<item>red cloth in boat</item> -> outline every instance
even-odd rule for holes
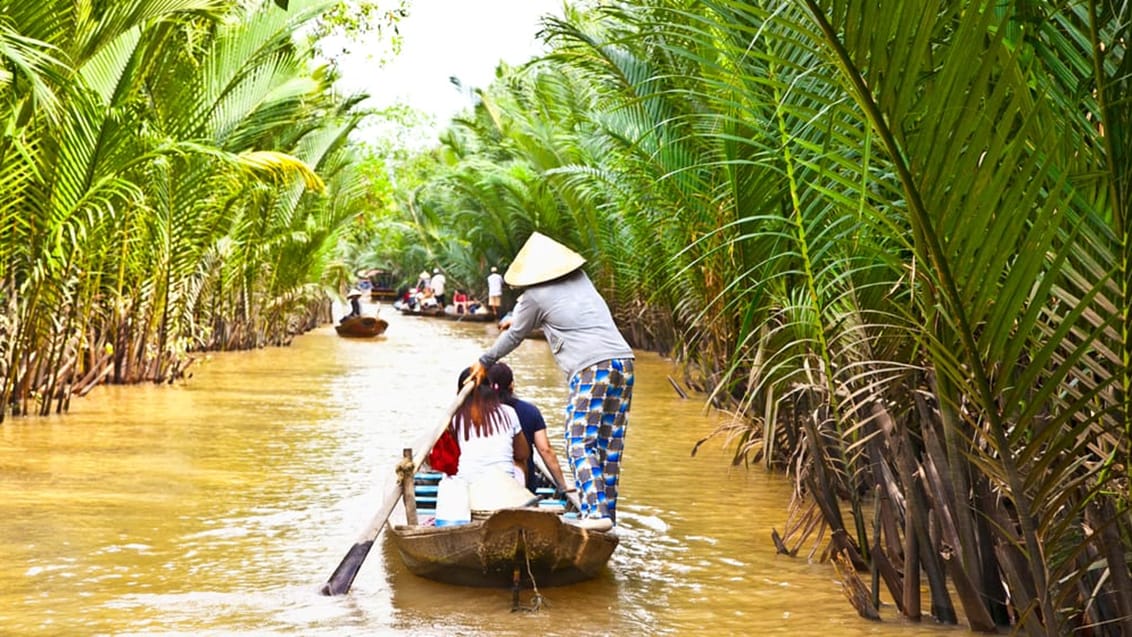
[[[458,471],[460,452],[460,448],[457,440],[450,426],[444,432],[434,445],[429,455],[428,461],[433,470],[442,472],[448,475],[455,475]]]

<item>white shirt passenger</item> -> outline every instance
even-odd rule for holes
[[[469,429],[470,439],[465,439],[463,422],[458,415],[455,422],[458,442],[461,448],[457,476],[469,483],[474,482],[488,471],[494,469],[500,470],[508,475],[513,475],[514,461],[513,439],[522,432],[518,416],[514,409],[507,405],[499,405],[504,417],[501,425],[497,423],[494,433],[484,436],[478,436],[474,426]]]

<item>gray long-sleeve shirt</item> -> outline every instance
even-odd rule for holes
[[[569,375],[601,361],[620,358],[633,359],[633,352],[616,327],[607,305],[584,272],[580,269],[573,273],[551,282],[530,287],[520,296],[514,309],[510,328],[501,334],[491,348],[480,357],[481,364],[488,367],[515,349],[532,330],[541,325],[558,366]]]

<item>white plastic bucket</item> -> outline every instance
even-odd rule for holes
[[[435,523],[438,527],[466,524],[470,522],[471,514],[468,485],[464,480],[454,477],[444,476],[438,484]]]

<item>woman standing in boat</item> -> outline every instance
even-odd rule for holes
[[[585,259],[576,252],[536,231],[527,240],[504,275],[506,284],[523,289],[509,320],[499,324],[503,331],[494,344],[471,368],[477,380],[485,377],[487,369],[516,348],[534,328],[542,328],[557,364],[568,376],[569,397],[565,410],[565,433],[568,453],[577,488],[582,493],[580,526],[605,531],[615,524],[620,470],[633,386],[633,352],[619,331],[605,302],[582,269]]]

